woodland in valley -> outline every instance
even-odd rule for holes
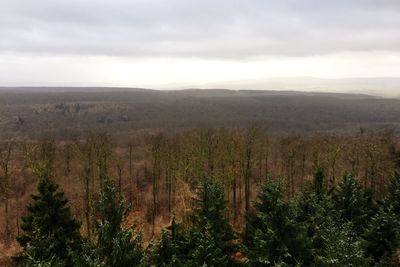
[[[137,135],[137,132],[150,132],[162,129],[175,132],[184,129],[216,127],[247,127],[255,124],[267,127],[269,132],[281,135],[314,133],[318,132],[331,133],[355,133],[361,127],[368,129],[390,128],[399,131],[400,127],[400,99],[383,98],[360,94],[314,93],[283,91],[245,90],[181,90],[171,91],[125,88],[21,88],[5,89],[0,87],[0,139],[20,138],[27,139],[44,139],[67,140],[80,138],[93,132],[110,132],[118,138]]]
[[[375,131],[360,129],[357,133],[340,134],[276,135],[263,128],[254,126],[243,128],[199,128],[177,131],[159,131],[145,132],[123,139],[104,133],[90,134],[80,138],[65,140],[34,140],[13,139],[3,140],[0,145],[1,189],[1,262],[2,266],[219,266],[399,266],[400,202],[400,140],[397,134],[388,130]]]

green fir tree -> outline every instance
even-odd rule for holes
[[[211,224],[206,224],[201,231],[192,232],[192,241],[195,241],[195,245],[194,249],[190,251],[190,255],[189,259],[184,266],[191,267],[216,267],[229,266],[229,259],[230,255],[228,255],[223,251],[223,247],[219,245],[220,241],[212,228]]]
[[[80,249],[82,243],[79,230],[80,226],[78,222],[74,219],[68,206],[68,201],[63,193],[59,188],[55,181],[49,178],[44,178],[39,180],[37,189],[38,193],[32,196],[33,202],[27,206],[28,214],[22,218],[21,228],[24,232],[17,239],[23,250],[21,255],[16,259],[24,264],[24,266],[36,266],[40,263],[45,265],[49,264],[52,266],[73,266],[69,251],[75,251]]]
[[[231,225],[226,217],[226,202],[224,188],[220,182],[206,178],[201,184],[195,201],[194,210],[192,215],[193,223],[193,227],[192,231],[197,232],[201,232],[204,236],[206,231],[208,235],[212,235],[215,245],[220,249],[222,254],[225,255],[228,260],[228,265],[233,264],[233,260],[232,255],[238,250],[238,246],[235,243],[236,237]],[[208,224],[208,228],[204,227]],[[226,266],[225,264],[220,266]]]
[[[153,252],[153,261],[156,266],[165,267],[177,267],[184,266],[185,259],[187,258],[188,248],[187,243],[187,239],[185,234],[181,228],[176,222],[174,216],[171,225],[167,228],[162,230],[160,239]]]
[[[400,228],[399,221],[397,217],[391,208],[387,209],[381,208],[372,218],[363,236],[365,240],[365,246],[367,254],[372,256],[376,263],[385,266],[391,258],[393,254],[399,246],[400,242]]]
[[[364,230],[368,223],[368,219],[374,214],[375,206],[371,196],[367,194],[352,174],[346,174],[343,178],[342,182],[339,185],[339,187],[335,194],[334,198],[335,202],[335,208],[339,213],[343,221],[352,223],[355,230],[357,234],[361,234]]]
[[[244,243],[249,266],[285,266],[308,265],[312,260],[312,255],[309,246],[310,242],[305,227],[295,221],[295,210],[291,204],[284,201],[282,189],[278,183],[274,182],[269,182],[263,186],[258,196],[258,202],[255,203],[256,213],[248,218],[249,232],[249,237]]]
[[[369,266],[369,260],[364,252],[362,245],[362,239],[355,234],[351,223],[343,223],[338,213],[334,208],[334,204],[331,198],[325,194],[318,195],[314,192],[307,192],[297,199],[298,212],[297,210],[297,221],[299,225],[304,225],[307,230],[307,234],[311,245],[313,258],[311,266],[325,267],[334,266]]]
[[[390,182],[388,191],[388,195],[385,202],[386,206],[391,206],[393,211],[398,217],[400,220],[400,170],[398,170],[393,177]]]
[[[136,233],[134,227],[123,228],[123,223],[129,213],[129,209],[114,182],[109,179],[105,179],[96,207],[96,217],[98,220],[96,226],[97,242],[96,246],[97,254],[103,263],[109,267],[119,267],[142,266],[144,261],[144,255],[142,247],[142,235]]]

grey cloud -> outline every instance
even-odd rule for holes
[[[197,57],[238,59],[271,55],[294,56],[305,56],[350,51],[362,51],[375,50],[400,51],[400,0],[337,0],[333,1],[315,0],[212,0],[193,1],[189,0],[84,0],[38,0],[34,1],[12,0],[2,0],[0,12],[0,52],[82,55],[95,55],[141,57]]]

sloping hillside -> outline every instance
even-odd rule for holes
[[[251,124],[257,124],[268,127],[271,131],[282,132],[306,132],[315,131],[348,130],[363,127],[397,126],[400,122],[400,100],[379,98],[359,94],[307,93],[284,91],[265,91],[245,90],[237,91],[220,89],[216,90],[200,90],[196,89],[173,91],[163,91],[139,89],[115,88],[20,88],[0,91],[0,126],[2,137],[18,136],[39,137],[45,134],[62,138],[73,137],[89,131],[108,131],[121,133],[141,129],[172,128],[228,126],[245,126]]]

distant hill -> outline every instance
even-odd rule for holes
[[[336,79],[324,79],[308,77],[287,77],[285,78],[276,78],[254,79],[231,81],[227,81],[215,83],[206,83],[193,86],[200,88],[225,88],[238,90],[239,89],[273,90],[287,90],[291,91],[294,90],[316,92],[331,92],[354,93],[368,94],[378,96],[400,98],[400,78],[358,78]]]
[[[336,132],[353,131],[362,127],[399,129],[400,121],[400,99],[389,99],[362,94],[327,93],[287,91],[233,90],[218,89],[208,90],[195,89],[162,91],[131,88],[57,88],[53,87],[43,88],[31,88],[25,87],[17,89],[7,88],[0,91],[0,138],[13,137],[39,138],[45,136],[59,138],[69,138],[78,137],[87,132],[104,131],[124,135],[130,132],[145,129],[169,129],[174,130],[195,127],[239,127],[255,124],[267,127],[272,132],[289,133],[310,133],[323,131]]]
[[[400,98],[400,78],[381,77],[373,78],[355,78],[333,79],[325,79],[309,77],[284,77],[280,78],[266,78],[215,82],[196,84],[178,83],[155,87],[153,89],[173,90],[186,90],[192,88],[192,90],[201,89],[214,89],[219,88],[227,90],[248,90],[279,91],[278,94],[285,92],[293,94],[297,92],[301,93],[308,92],[359,94],[377,96],[391,98]],[[150,89],[139,88],[119,87],[0,87],[0,91],[12,91],[41,92],[83,92],[116,91],[141,91]],[[273,94],[273,92],[263,92],[266,94]]]

